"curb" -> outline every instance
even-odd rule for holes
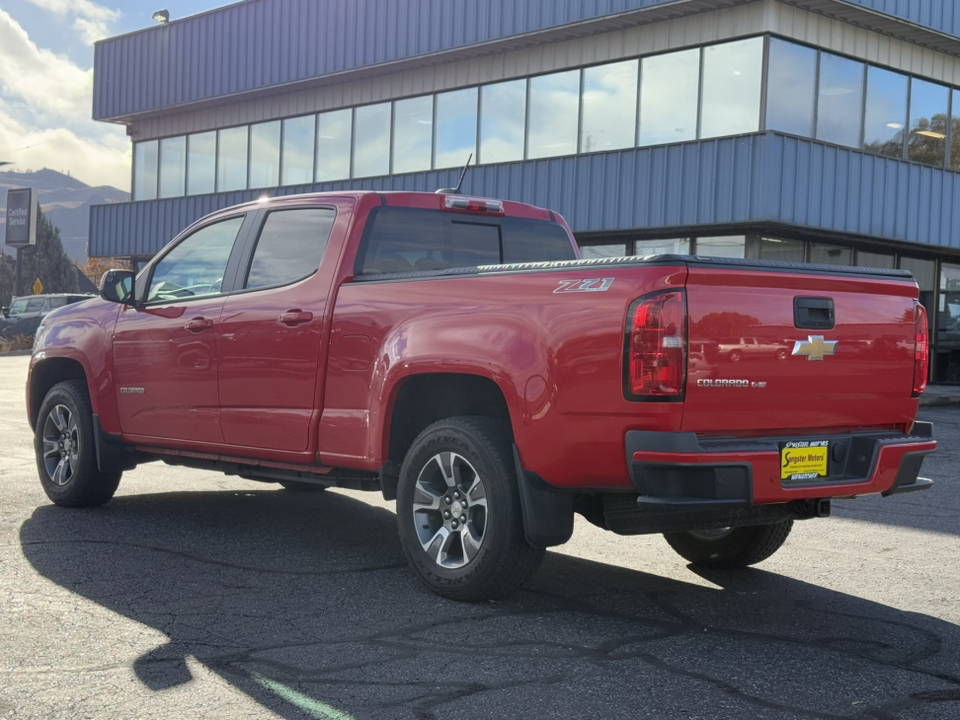
[[[930,397],[921,396],[919,403],[921,407],[938,407],[956,405],[960,405],[960,396],[953,396],[935,395]]]

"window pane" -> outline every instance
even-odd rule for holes
[[[640,240],[635,243],[635,255],[639,256],[643,256],[663,254],[690,254],[690,242],[689,238],[672,238],[668,239]]]
[[[701,138],[717,137],[758,131],[762,73],[763,38],[758,37],[745,40],[704,47],[703,101],[701,111]]]
[[[557,223],[517,218],[505,218],[502,222],[503,250],[503,262],[508,263],[554,261],[575,259],[575,253],[571,241],[564,228]]]
[[[952,134],[950,160],[950,167],[955,170],[960,169],[960,90],[954,90],[952,94]]]
[[[906,115],[908,80],[907,76],[869,65],[867,72],[866,109],[864,128],[864,149],[870,152],[897,158],[902,157],[904,132],[906,125]]]
[[[584,69],[583,93],[583,124],[581,130],[580,151],[586,153],[633,147],[635,140],[639,64],[636,59]]]
[[[321,182],[345,179],[350,178],[350,157],[352,142],[352,110],[345,109],[319,114],[318,119],[316,181]]]
[[[860,146],[860,136],[862,109],[864,70],[864,64],[822,51],[820,63],[819,90],[816,138],[823,141],[854,147]]]
[[[134,147],[134,166],[133,199],[138,200],[156,199],[158,186],[158,140],[149,141],[136,143]]]
[[[745,250],[745,236],[719,236],[717,237],[698,237],[696,240],[696,254],[704,256],[725,257],[743,258]]]
[[[250,126],[250,169],[249,188],[256,188],[275,187],[279,185],[280,139],[280,121],[265,122]]]
[[[215,192],[216,160],[216,130],[203,133],[189,135],[187,139],[188,143],[187,194],[192,195],[211,193]]]
[[[814,110],[816,86],[816,72],[817,50],[775,38],[771,38],[767,87],[767,103],[766,116],[767,128],[806,137],[812,137],[814,130]]]
[[[219,132],[218,165],[217,188],[218,192],[229,191],[247,188],[247,168],[248,128],[245,126],[221,130]]]
[[[192,297],[213,295],[219,293],[226,265],[235,240],[243,221],[243,217],[236,217],[204,227],[183,240],[160,260],[153,270],[147,301],[167,301]]]
[[[934,371],[933,380],[934,382],[955,384],[960,382],[960,350],[952,349],[938,349],[932,362],[934,363]]]
[[[526,80],[515,80],[481,87],[480,150],[479,162],[490,163],[506,162],[524,159],[524,132],[526,101]]]
[[[476,160],[476,145],[478,114],[478,87],[437,94],[436,107],[436,149],[435,168],[463,167],[471,153]]]
[[[879,268],[895,268],[895,257],[891,254],[876,253],[858,250],[856,256],[856,266]]]
[[[394,123],[393,174],[428,170],[431,166],[433,123],[433,96],[426,96],[397,101],[394,105]]]
[[[312,183],[314,174],[313,169],[315,153],[315,140],[316,116],[314,115],[288,119],[283,121],[282,173],[282,185],[300,185]]]
[[[319,266],[336,216],[335,210],[324,208],[310,208],[271,212],[264,223],[254,252],[245,287],[251,288],[281,285],[313,274]]]
[[[626,255],[626,243],[619,243],[617,244],[591,245],[580,245],[580,253],[583,258],[599,258],[620,257]]]
[[[528,148],[528,157],[533,159],[573,154],[577,153],[577,138],[579,118],[580,70],[573,70],[564,72],[530,78],[530,114]]]
[[[382,103],[355,108],[355,132],[353,170],[354,177],[367,177],[389,174],[391,103]]]
[[[186,152],[186,136],[167,138],[160,141],[160,168],[159,197],[164,198],[181,196],[185,194]]]
[[[641,84],[639,140],[640,146],[678,142],[695,139],[697,115],[699,84],[700,50],[692,49],[673,53],[644,58],[641,67]]]
[[[805,262],[805,244],[802,240],[767,238],[760,238],[760,244],[759,255],[760,259],[788,262]]]
[[[948,342],[953,345],[960,343],[960,266],[942,262],[940,280],[940,306],[937,315],[937,342]]]
[[[851,252],[851,248],[847,247],[820,243],[811,243],[810,250],[810,262],[817,264],[852,265]]]
[[[932,329],[936,311],[934,301],[936,281],[935,261],[901,256],[899,263],[900,268],[910,270],[919,286],[919,300],[925,307],[928,317],[928,322]]]
[[[908,159],[940,166],[944,164],[948,108],[948,88],[912,77],[911,84],[910,117],[910,132],[908,138]]]

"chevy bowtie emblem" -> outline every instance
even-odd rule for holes
[[[835,355],[836,349],[837,341],[825,341],[823,336],[812,336],[808,336],[808,341],[796,341],[792,354],[795,356],[807,356],[808,361],[822,361],[826,355]]]

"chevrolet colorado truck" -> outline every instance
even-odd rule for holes
[[[828,516],[832,498],[920,491],[932,483],[918,476],[923,457],[936,449],[931,424],[914,421],[928,373],[928,319],[907,271],[675,255],[582,260],[566,221],[551,211],[516,203],[451,194],[344,192],[275,198],[220,210],[187,228],[136,274],[116,269],[104,275],[98,298],[48,314],[37,334],[25,393],[40,478],[48,497],[59,506],[98,506],[113,497],[122,473],[150,460],[215,470],[302,491],[336,486],[377,491],[396,502],[400,542],[419,578],[439,595],[466,600],[501,597],[517,589],[533,573],[547,548],[569,540],[575,513],[617,534],[663,533],[674,550],[696,565],[737,568],[762,561],[780,548],[796,520]],[[730,336],[788,349],[739,362],[718,349]]]

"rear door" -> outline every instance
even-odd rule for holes
[[[916,283],[908,278],[850,272],[826,273],[768,270],[690,264],[687,284],[689,339],[705,349],[694,374],[688,376],[682,426],[685,431],[728,434],[776,434],[780,431],[891,427],[910,422],[917,405],[911,395],[914,367],[914,331]],[[723,352],[719,339],[732,336],[752,339],[751,352]],[[833,321],[826,319],[832,309]]]
[[[238,291],[225,300],[220,327],[219,354],[222,362],[218,382],[224,443],[231,445],[294,452],[305,452],[309,443],[309,429],[319,406],[318,374],[325,318],[338,258],[325,256],[329,239],[338,217],[337,201],[332,200],[328,206],[284,207],[262,212],[258,218],[259,232],[252,236],[237,283]]]

